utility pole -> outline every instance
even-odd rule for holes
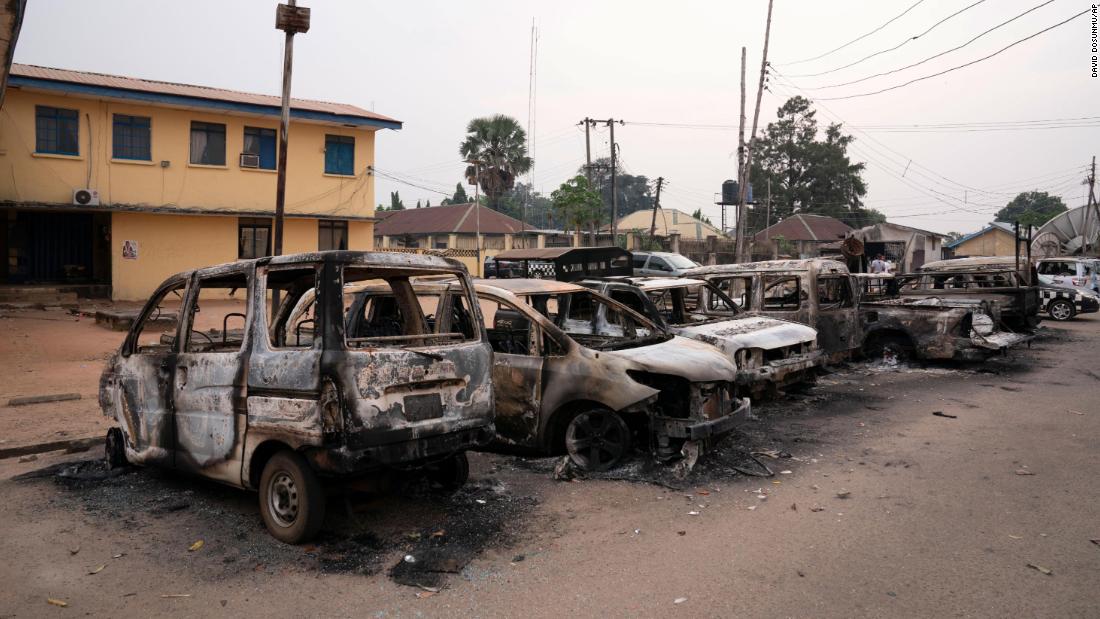
[[[1095,193],[1096,169],[1096,157],[1093,155],[1089,174],[1087,181],[1089,188],[1084,221],[1085,236],[1083,246],[1082,255],[1086,256],[1088,252],[1091,233],[1089,222],[1091,216],[1095,215],[1097,223],[1097,228],[1100,229],[1100,208],[1097,204]]]
[[[739,191],[735,233],[735,256],[739,263],[743,254],[744,236],[744,221],[743,202],[745,179],[745,142],[744,138],[746,119],[745,109],[746,103],[746,48],[742,46],[741,55],[741,91],[739,132],[737,153],[738,157],[738,165],[737,176]]]
[[[585,165],[586,175],[591,190],[592,180],[592,176],[591,171],[592,167],[590,141],[590,127],[593,120],[587,117],[584,119],[585,131],[586,159],[586,167]]]
[[[771,193],[771,181],[770,177],[767,181],[766,206],[766,215],[765,238],[765,242],[770,242],[770,232],[767,231],[770,226]]]
[[[280,146],[277,167],[277,191],[276,196],[274,242],[273,255],[282,255],[286,184],[286,175],[291,85],[292,80],[293,44],[295,34],[308,32],[310,23],[310,9],[306,7],[298,7],[295,0],[288,0],[288,4],[277,5],[276,20],[276,28],[285,32],[280,131]],[[277,302],[272,306],[278,306]]]
[[[652,215],[651,224],[649,235],[651,240],[654,238],[656,217],[658,211],[661,192],[662,187],[664,182],[663,177],[658,177],[657,181],[656,194]]]
[[[617,193],[617,146],[614,135],[614,128],[615,120],[609,118],[606,123],[610,129],[611,155],[611,183],[612,207],[610,227],[612,239],[612,245],[617,245],[617,204],[618,200]]]
[[[740,188],[739,213],[743,213],[745,209],[747,192],[751,179],[751,166],[759,118],[762,95],[766,77],[768,62],[767,58],[770,39],[770,30],[772,18],[773,0],[769,0],[760,74],[752,128],[748,148],[745,159],[743,182]],[[746,259],[739,254],[739,261]]]

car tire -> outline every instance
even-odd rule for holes
[[[609,469],[618,463],[629,453],[631,441],[631,432],[624,420],[615,412],[604,409],[595,408],[580,412],[571,419],[565,430],[565,446],[570,458],[578,468],[588,471],[600,471]]]
[[[1075,309],[1072,303],[1064,299],[1054,299],[1048,304],[1047,309],[1048,315],[1053,319],[1057,321],[1067,321],[1072,319],[1075,315]]]
[[[898,335],[886,334],[880,334],[869,337],[863,347],[863,355],[868,359],[883,359],[891,355],[898,362],[905,362],[912,358],[913,352],[909,343],[905,338]]]
[[[289,450],[283,450],[271,457],[264,467],[259,488],[260,513],[266,526],[273,537],[285,543],[294,544],[305,542],[317,534],[324,520],[325,504],[324,491],[313,470],[302,456]]]
[[[427,467],[427,476],[433,487],[448,492],[457,490],[466,484],[469,478],[469,462],[466,452],[460,452],[438,462],[432,464]]]
[[[113,470],[129,465],[125,453],[125,438],[120,428],[113,427],[108,430],[105,442],[105,459],[107,469]]]

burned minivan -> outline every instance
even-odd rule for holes
[[[177,274],[165,281],[148,301],[117,353],[109,361],[100,381],[100,403],[104,413],[119,424],[108,433],[107,462],[166,467],[188,471],[234,486],[258,490],[262,518],[273,536],[290,544],[304,541],[317,532],[324,518],[323,480],[357,475],[392,467],[409,468],[429,466],[441,483],[461,486],[469,472],[464,450],[488,443],[493,437],[492,352],[469,277],[461,263],[436,257],[391,253],[336,251],[249,260]],[[389,289],[394,309],[385,323],[353,334],[345,329],[344,287],[360,283]],[[462,329],[440,331],[422,311],[411,281],[428,275],[452,278],[452,303],[471,316]],[[168,306],[179,307],[174,331],[159,333],[150,325]]]
[[[624,277],[581,280],[580,284],[598,291],[642,314],[673,333],[710,344],[725,352],[737,365],[736,383],[748,393],[758,396],[776,388],[811,380],[823,357],[817,346],[817,331],[808,325],[767,316],[747,314],[731,299],[713,284],[702,279],[656,277]]]

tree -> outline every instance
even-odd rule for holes
[[[582,175],[577,175],[572,179],[563,183],[558,189],[552,192],[551,197],[558,220],[574,228],[579,237],[582,226],[599,222],[602,208],[600,196],[590,188],[587,178]]]
[[[426,199],[425,202],[425,208],[431,208],[430,199]]]
[[[945,234],[945,236],[947,239],[947,243],[952,243],[958,240],[964,236],[964,234],[956,231],[952,231]]]
[[[863,207],[862,200],[868,190],[862,176],[866,164],[851,162],[847,149],[855,138],[842,132],[842,124],[829,124],[820,140],[816,113],[808,99],[797,96],[788,100],[778,109],[776,121],[768,125],[758,140],[752,163],[752,176],[757,203],[747,216],[750,233],[765,228],[767,214],[760,201],[762,193],[759,189],[771,181],[773,223],[796,213],[806,213],[832,216],[856,228],[886,221],[881,212]]]
[[[398,191],[394,191],[390,193],[391,197],[391,202],[390,206],[388,210],[394,211],[401,210],[405,210],[405,206],[401,200]]]
[[[694,211],[690,216],[695,219],[703,222],[709,225],[712,225],[708,217],[704,216],[700,208]]]
[[[615,186],[618,197],[618,204],[617,215],[622,217],[636,211],[641,210],[652,209],[654,198],[650,181],[646,176],[626,174],[620,171],[616,177]],[[601,196],[605,217],[609,221],[611,216],[612,206],[612,191],[610,158],[600,158],[593,161],[592,174],[592,186]],[[577,174],[585,175],[585,167],[578,168]]]
[[[442,201],[441,205],[456,205],[469,203],[469,199],[462,183],[456,183],[456,190],[454,194],[451,198],[446,198]]]
[[[418,200],[416,204],[415,208],[418,209],[422,208],[420,200]]]
[[[1060,197],[1046,192],[1032,191],[1019,194],[995,215],[995,221],[1011,223],[1018,221],[1021,226],[1040,226],[1059,214],[1067,211],[1067,207]]]
[[[517,121],[510,117],[498,114],[489,117],[475,118],[467,125],[467,134],[460,146],[460,154],[465,160],[478,162],[468,166],[465,174],[470,185],[476,181],[487,198],[489,207],[498,210],[501,197],[514,187],[516,178],[530,169],[534,161],[527,155],[525,132]]]

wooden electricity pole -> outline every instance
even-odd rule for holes
[[[768,50],[770,38],[770,30],[772,18],[773,0],[769,0],[760,74],[752,128],[745,158],[743,181],[740,187],[739,206],[739,215],[745,211],[746,199],[748,188],[751,181],[751,169],[753,153],[753,148],[755,144],[763,90],[767,72],[768,58]],[[747,258],[738,252],[738,260],[744,262]]]
[[[614,135],[614,128],[615,120],[609,118],[606,123],[610,129],[611,163],[611,183],[612,205],[610,228],[612,239],[612,245],[617,245],[617,205],[618,201],[617,190],[617,146]]]
[[[656,216],[659,209],[659,204],[662,186],[663,184],[663,177],[657,177],[656,195],[652,214],[650,232],[649,230],[649,235],[651,242],[654,237],[655,233]]]
[[[592,167],[590,141],[590,126],[592,123],[591,119],[586,117],[584,120],[585,130],[586,160],[586,164],[585,168],[590,190],[592,185],[592,172],[591,174]]]
[[[273,254],[277,256],[282,254],[286,185],[286,175],[290,103],[293,57],[293,43],[295,34],[308,32],[310,23],[310,9],[306,7],[298,7],[295,0],[288,0],[288,4],[277,5],[276,20],[276,28],[285,31],[284,59],[280,127],[280,145],[277,166],[277,188],[275,210],[275,221]]]
[[[743,252],[744,238],[744,223],[743,201],[740,196],[744,195],[745,169],[745,142],[744,138],[746,119],[745,109],[746,101],[746,48],[742,46],[741,55],[741,78],[740,82],[741,88],[739,134],[737,151],[738,157],[738,163],[737,178],[739,190],[738,205],[735,226],[735,257],[739,263]]]

